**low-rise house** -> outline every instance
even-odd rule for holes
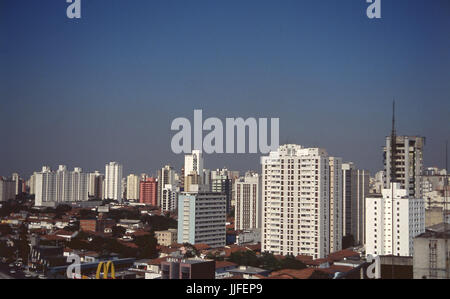
[[[159,257],[161,258],[169,256],[181,256],[185,255],[184,246],[181,244],[174,244],[170,246],[158,246],[157,248],[159,251]]]
[[[333,263],[337,261],[339,261],[350,258],[354,258],[359,259],[360,257],[360,253],[348,249],[344,249],[344,250],[339,251],[329,254],[327,258],[328,262],[332,264]]]

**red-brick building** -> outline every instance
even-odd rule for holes
[[[140,181],[140,203],[142,203],[153,206],[157,206],[157,182],[155,178],[148,178],[144,181]]]
[[[115,225],[115,221],[111,219],[83,219],[81,220],[80,221],[80,229],[81,231],[90,232],[104,232],[106,228],[111,228]]]

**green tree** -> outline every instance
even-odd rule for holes
[[[177,221],[172,218],[166,216],[152,215],[154,216],[146,215],[140,218],[143,223],[151,226],[152,231],[157,231],[166,230],[172,228],[177,228]]]
[[[258,267],[260,266],[260,262],[254,251],[246,250],[248,251],[232,252],[228,260],[235,263],[239,265],[249,266]]]
[[[277,260],[273,254],[269,253],[263,253],[261,257],[260,258],[260,265],[263,269],[272,270],[272,271],[281,269],[281,265],[279,260]]]
[[[158,254],[157,247],[157,240],[154,235],[154,234],[153,230],[150,235],[136,237],[135,242],[139,249],[139,253],[138,257],[143,259],[144,258],[156,258]]]
[[[281,270],[282,269],[304,269],[308,267],[302,262],[296,259],[295,258],[294,256],[290,255],[281,260],[280,263]]]

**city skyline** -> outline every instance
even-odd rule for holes
[[[383,20],[369,20],[365,14],[366,2],[356,0],[338,4],[333,1],[286,1],[281,4],[273,1],[260,1],[256,7],[252,2],[230,1],[225,2],[137,1],[130,3],[114,0],[83,3],[83,18],[76,21],[66,19],[66,1],[40,3],[28,0],[3,1],[0,5],[0,38],[8,40],[0,51],[0,111],[1,139],[7,141],[0,149],[0,175],[7,176],[16,171],[26,178],[46,164],[54,168],[61,164],[82,168],[90,172],[101,170],[108,161],[119,161],[124,167],[124,174],[146,172],[153,175],[166,164],[181,168],[184,156],[170,153],[170,141],[174,133],[170,129],[170,122],[177,117],[192,118],[194,109],[202,108],[206,117],[280,117],[280,144],[290,143],[325,148],[332,155],[354,163],[372,174],[382,169],[382,148],[390,131],[391,103],[394,97],[397,103],[397,130],[399,135],[423,136],[428,139],[424,149],[425,166],[444,167],[444,145],[450,134],[448,123],[450,62],[450,43],[445,32],[450,25],[446,12],[450,9],[449,1],[399,1],[383,3]],[[260,171],[259,155],[225,155],[204,155],[208,167]]]

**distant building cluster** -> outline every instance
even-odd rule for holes
[[[383,168],[372,176],[354,163],[329,154],[326,149],[295,144],[286,144],[260,158],[261,171],[248,171],[243,174],[225,168],[212,170],[207,168],[202,151],[196,149],[184,157],[184,164],[179,171],[170,164],[158,169],[155,178],[146,174],[124,174],[122,165],[117,162],[106,163],[104,172],[88,173],[77,167],[72,170],[61,164],[54,172],[46,165],[26,182],[16,173],[8,178],[0,176],[0,202],[13,201],[25,193],[34,196],[34,208],[39,210],[67,205],[73,209],[57,223],[37,213],[15,215],[2,219],[2,224],[13,226],[26,224],[29,231],[42,236],[34,239],[32,263],[51,263],[41,257],[46,254],[51,256],[61,252],[61,248],[47,248],[40,245],[39,239],[59,241],[76,239],[78,233],[113,239],[130,250],[139,250],[139,237],[154,235],[159,258],[149,261],[134,261],[135,271],[144,268],[141,274],[147,278],[283,278],[342,277],[365,278],[364,272],[368,265],[366,257],[373,256],[381,257],[381,276],[388,277],[389,267],[412,267],[406,278],[441,278],[448,275],[447,241],[450,212],[447,204],[449,180],[446,170],[424,167],[423,157],[425,138],[414,136],[397,136],[393,119],[393,129],[382,150]],[[239,252],[250,252],[274,255],[280,263],[288,257],[306,264],[307,269],[286,269],[273,272],[255,267],[244,267],[231,261]],[[152,217],[162,217],[173,222],[171,227],[156,226]],[[85,256],[86,261],[97,262],[102,258],[94,253]],[[114,255],[107,257],[129,266],[131,260],[119,259]],[[117,213],[124,213],[135,218],[117,219]],[[91,242],[92,236],[82,242]],[[123,273],[132,276],[137,273]],[[64,230],[76,227],[73,231]]]

